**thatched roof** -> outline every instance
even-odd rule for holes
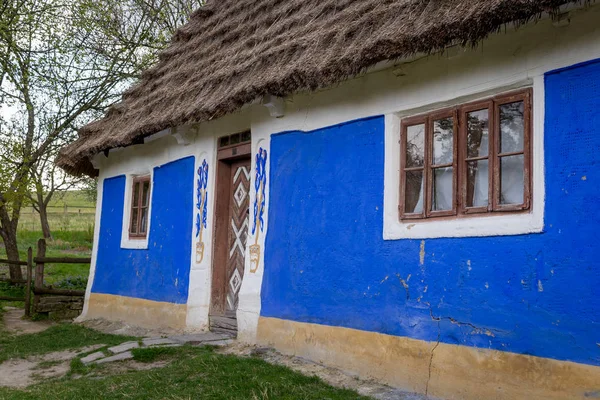
[[[145,72],[138,83],[123,94],[122,102],[110,108],[105,117],[81,128],[79,139],[62,150],[58,160],[60,166],[70,173],[95,175],[89,157],[108,149],[141,143],[144,137],[168,128],[188,123],[206,121],[228,114],[265,95],[286,96],[296,92],[319,89],[356,75],[378,62],[438,50],[455,43],[473,44],[510,22],[517,21],[522,23],[571,1],[557,0],[214,0],[195,12],[188,23],[176,32],[169,47],[161,53],[157,64]]]

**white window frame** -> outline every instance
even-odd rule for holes
[[[126,175],[124,203],[121,242],[121,248],[126,249],[148,249],[148,242],[151,230],[153,194],[154,186],[154,168],[152,168],[148,171],[144,172],[138,172]],[[145,238],[130,238],[129,236],[131,212],[131,207],[133,187],[133,178],[150,175],[150,192],[149,197],[147,233]]]
[[[545,193],[544,170],[544,77],[537,77],[532,81],[525,82],[519,88],[533,87],[532,108],[532,178],[531,187],[532,205],[529,213],[519,213],[513,214],[493,213],[483,216],[433,220],[422,219],[408,220],[400,220],[398,210],[400,202],[400,147],[401,119],[443,107],[434,105],[417,109],[385,114],[384,208],[383,235],[384,240],[441,238],[519,235],[542,232],[544,227],[544,213]],[[480,99],[490,97],[490,91],[465,97],[443,104],[454,106]],[[505,93],[510,88],[496,88],[491,94]]]

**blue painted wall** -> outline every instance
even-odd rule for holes
[[[600,365],[600,244],[598,240],[600,224],[600,63],[591,64],[547,74],[545,135],[546,185],[545,231],[540,234],[502,237],[437,239],[426,240],[424,264],[420,263],[420,240],[383,241],[382,236],[383,215],[384,117],[362,120],[307,133],[295,132],[273,135],[271,145],[269,228],[267,233],[261,316],[347,327],[425,340],[500,350]]]
[[[191,252],[194,187],[194,157],[188,157],[154,169],[153,190],[151,208],[151,219],[148,250],[120,249],[126,178],[122,176],[106,179],[103,186],[103,198],[97,261],[92,292],[125,296],[150,300],[182,304],[187,303]]]

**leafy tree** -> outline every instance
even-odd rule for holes
[[[157,51],[164,47],[176,27],[186,20],[191,11],[201,5],[201,1],[183,0],[170,1],[162,0],[105,0],[97,2],[90,0],[3,0],[0,6],[0,232],[9,260],[19,260],[16,233],[21,210],[28,198],[43,215],[43,207],[56,192],[77,184],[54,167],[52,161],[57,149],[75,138],[78,127],[101,115],[104,109],[117,100],[121,92],[155,61]],[[21,279],[20,267],[11,267],[11,279]]]

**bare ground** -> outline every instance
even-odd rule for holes
[[[40,381],[64,376],[70,370],[70,361],[79,355],[105,346],[100,344],[83,348],[76,350],[69,350],[57,352],[53,352],[38,356],[29,357],[25,359],[14,359],[3,362],[0,366],[0,386],[18,388],[23,388]]]
[[[103,319],[89,319],[81,321],[76,319],[75,322],[85,327],[99,331],[103,333],[118,335],[123,335],[141,337],[156,337],[163,336],[165,337],[180,334],[183,332],[177,330],[161,329],[149,329],[127,324],[127,323],[120,321],[110,321]]]
[[[23,319],[24,314],[24,310],[22,309],[11,307],[4,307],[5,311],[3,317],[3,323],[5,328],[9,333],[18,335],[23,334],[38,333],[45,330],[54,324],[51,320],[33,321],[27,319]]]

